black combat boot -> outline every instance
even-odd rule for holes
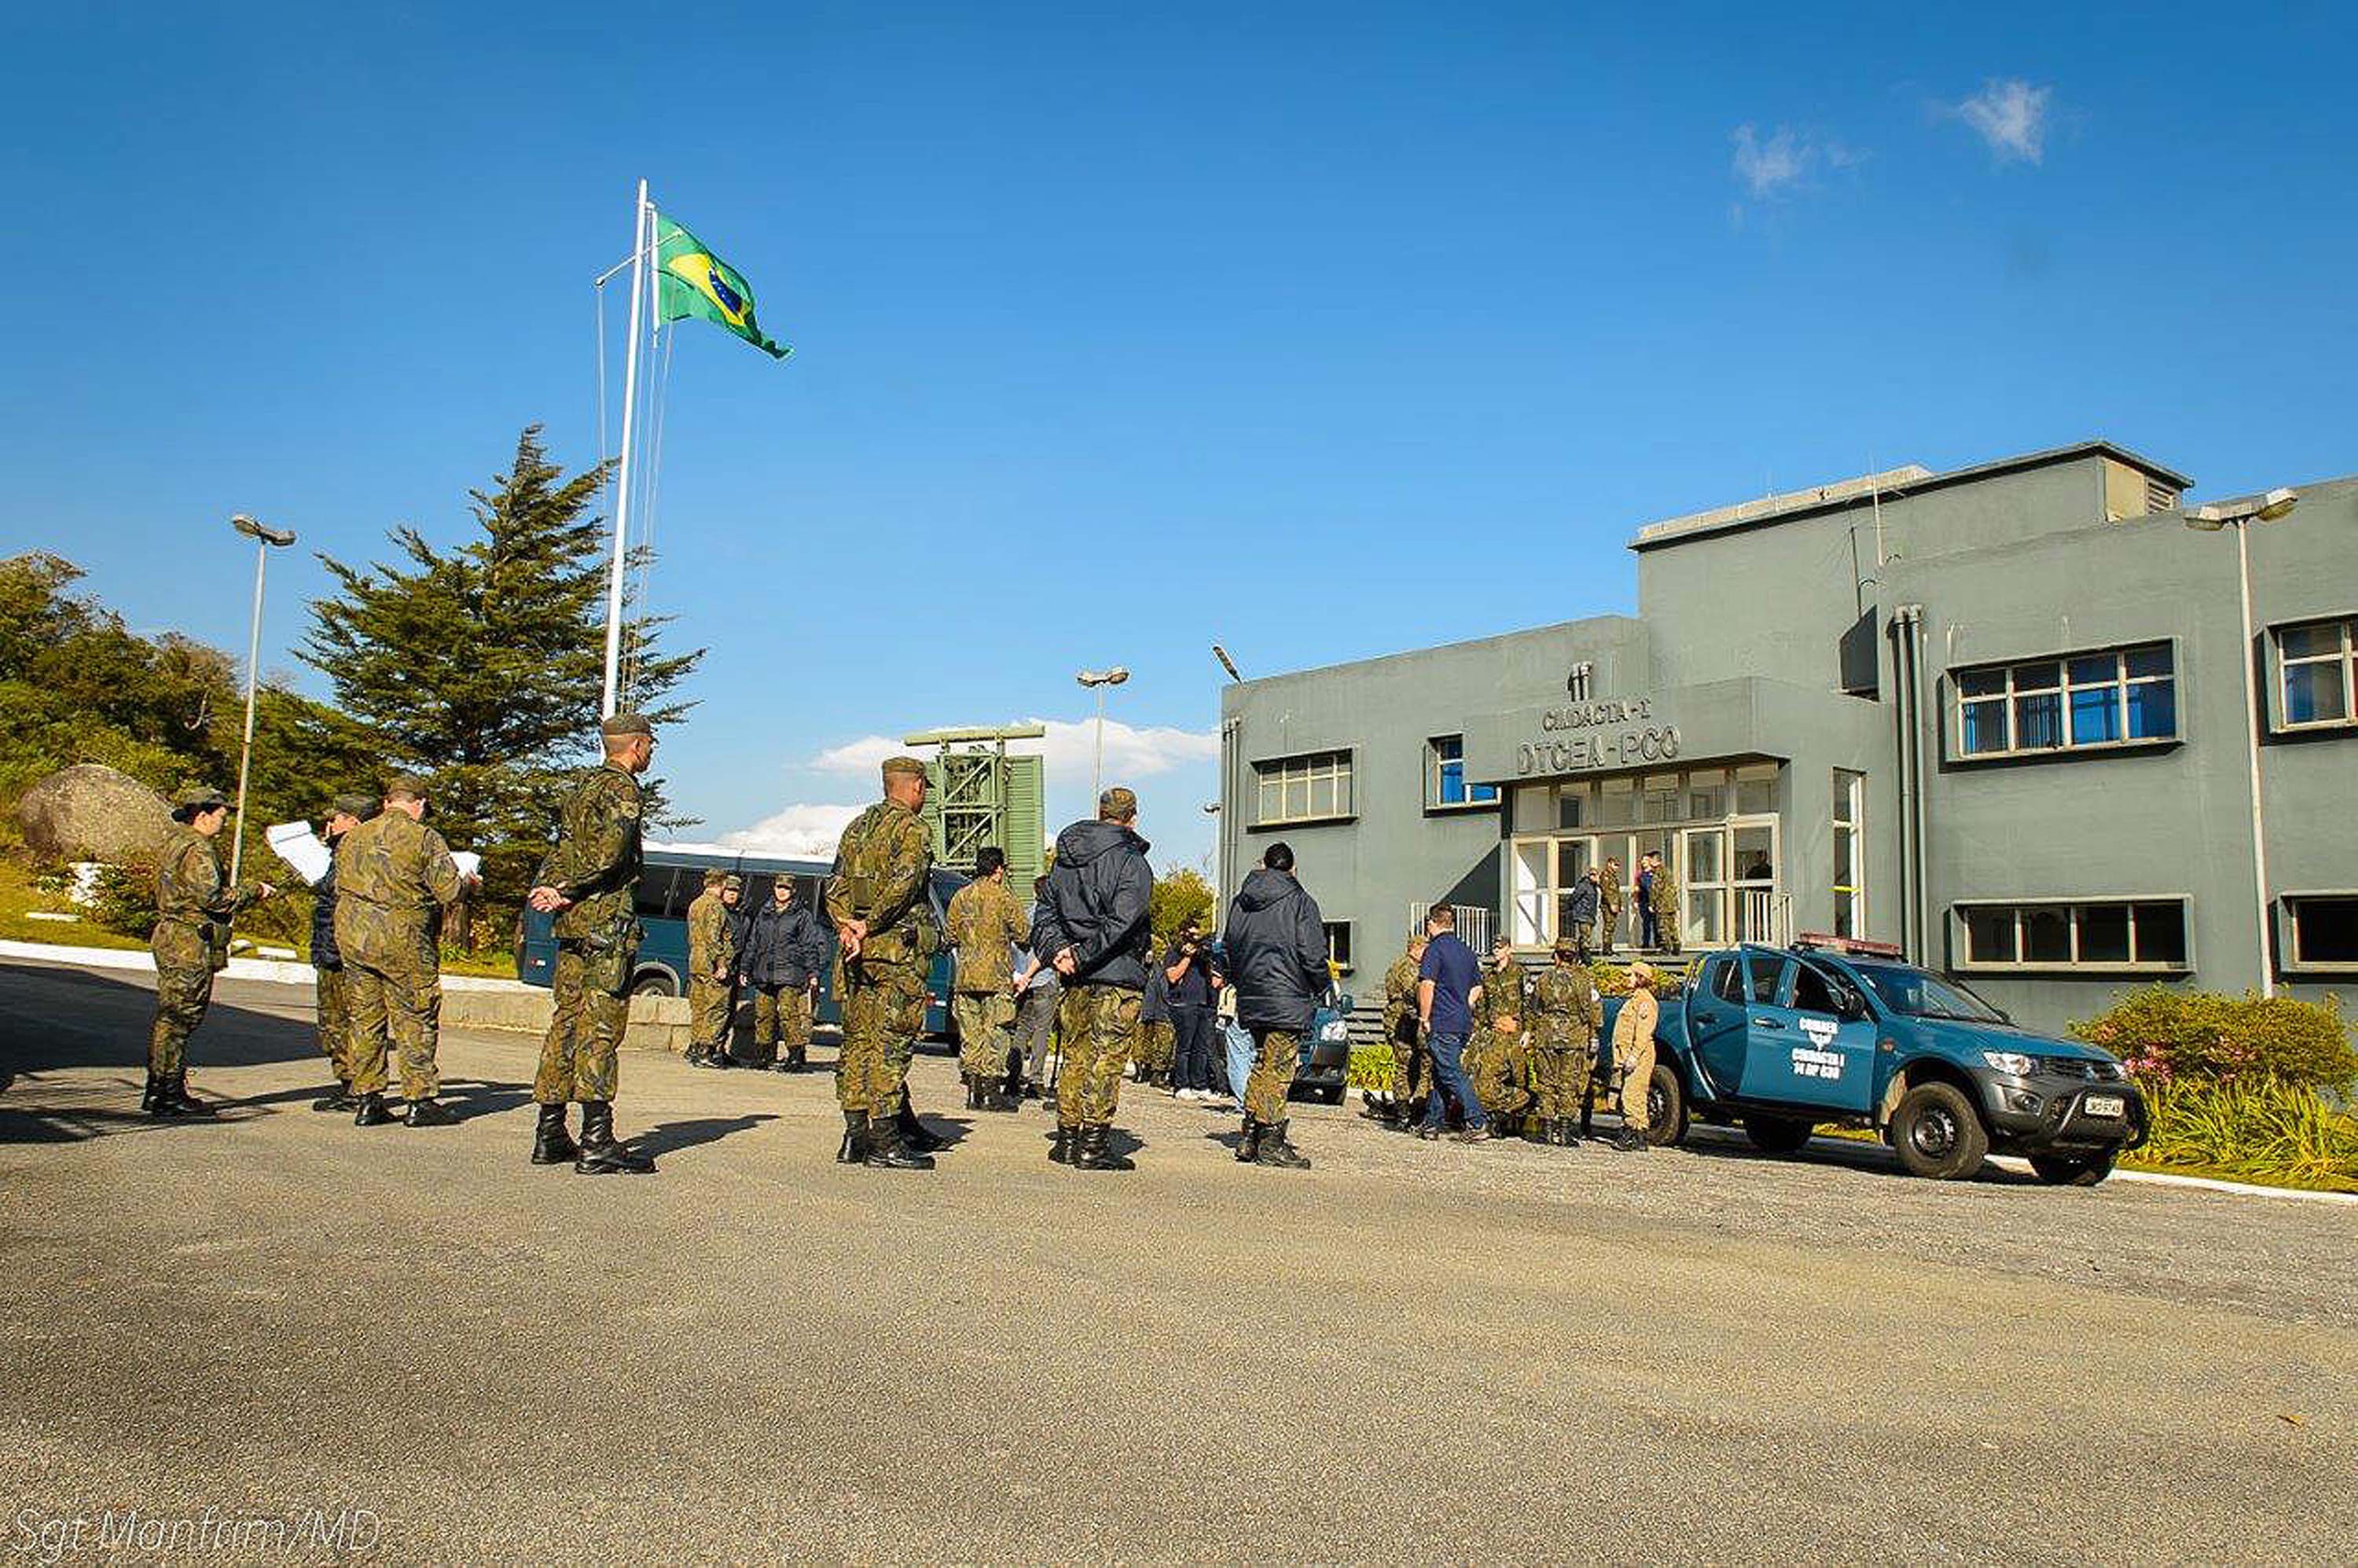
[[[692,1067],[704,1065],[704,1060],[708,1053],[708,1048],[700,1044],[692,1044],[684,1054],[684,1063]]]
[[[197,1099],[188,1094],[186,1085],[187,1075],[185,1068],[163,1077],[162,1097],[174,1108],[168,1114],[210,1116],[215,1114],[214,1107],[208,1102]]]
[[[1011,1065],[1005,1074],[1001,1091],[1006,1099],[1011,1102],[1011,1108],[1019,1108],[1022,1100],[1026,1098],[1022,1055],[1011,1053]]]
[[[803,1046],[791,1046],[775,1070],[787,1074],[801,1074],[806,1070],[806,1051]]]
[[[1052,1162],[1068,1165],[1074,1163],[1076,1155],[1080,1129],[1059,1121],[1049,1156]]]
[[[538,1106],[537,1122],[530,1162],[536,1165],[552,1165],[570,1162],[579,1158],[580,1150],[569,1134],[567,1124],[568,1106],[563,1102]]]
[[[409,1101],[404,1121],[408,1128],[427,1128],[455,1125],[460,1119],[431,1095]]]
[[[1077,1148],[1072,1162],[1076,1169],[1097,1171],[1130,1171],[1135,1168],[1134,1162],[1125,1156],[1113,1152],[1109,1145],[1111,1130],[1109,1124],[1085,1124],[1080,1130]]]
[[[970,1110],[981,1110],[981,1092],[979,1081],[973,1074],[961,1074],[967,1094],[966,1108]]]
[[[862,1162],[866,1155],[869,1140],[869,1121],[866,1112],[846,1110],[845,1115],[845,1134],[837,1157],[838,1162],[854,1164]]]
[[[1648,1142],[1643,1134],[1632,1129],[1624,1127],[1614,1139],[1614,1148],[1621,1152],[1636,1153],[1647,1152]]]
[[[358,1101],[348,1080],[340,1080],[336,1087],[312,1104],[312,1110],[322,1112],[351,1112],[357,1108]]]
[[[1262,1126],[1249,1112],[1243,1119],[1242,1130],[1235,1157],[1238,1162],[1251,1162],[1256,1159],[1263,1132]]]
[[[140,1109],[151,1117],[165,1118],[179,1115],[178,1109],[170,1105],[165,1095],[163,1076],[151,1071],[147,1075]]]
[[[936,1162],[930,1154],[906,1147],[899,1125],[892,1119],[878,1120],[871,1118],[869,1130],[869,1143],[862,1163],[868,1167],[895,1170],[933,1170]]]
[[[652,1159],[637,1154],[613,1137],[611,1102],[583,1101],[582,1130],[574,1168],[577,1173],[650,1173],[656,1168]]]
[[[946,1147],[946,1141],[926,1129],[914,1110],[904,1089],[893,1123],[898,1143],[919,1155],[929,1155]]]
[[[361,1093],[357,1098],[353,1125],[360,1127],[372,1127],[390,1124],[396,1119],[385,1104],[382,1092],[373,1090]]]
[[[1288,1121],[1282,1121],[1267,1126],[1262,1131],[1253,1162],[1259,1165],[1290,1169],[1309,1169],[1311,1162],[1291,1144],[1287,1135]]]

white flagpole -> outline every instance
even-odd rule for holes
[[[634,232],[621,451],[609,589],[601,718],[612,716],[617,710],[627,521],[631,493],[635,396],[642,322],[642,309],[646,289],[645,272],[651,238],[651,212],[645,179],[638,182]]]

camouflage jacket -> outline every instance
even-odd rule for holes
[[[1388,969],[1383,978],[1384,995],[1383,1023],[1387,1041],[1401,1040],[1419,1018],[1420,966],[1419,961],[1404,953]]]
[[[383,814],[347,832],[335,848],[336,885],[335,938],[341,959],[381,970],[430,960],[441,907],[456,902],[461,891],[461,876],[440,833],[390,806]]]
[[[1531,1025],[1531,1043],[1537,1047],[1554,1049],[1576,1049],[1587,1044],[1602,1018],[1592,978],[1584,966],[1558,962],[1542,971],[1533,984]]]
[[[690,903],[687,917],[691,976],[698,979],[710,979],[716,972],[732,969],[737,962],[738,925],[718,891],[706,891]]]
[[[917,814],[888,798],[865,809],[844,831],[824,896],[830,923],[839,929],[848,920],[866,921],[867,934],[859,956],[861,962],[913,963],[935,951],[936,929],[924,896],[932,860],[930,835]]]
[[[560,806],[558,838],[534,878],[536,884],[553,887],[573,902],[555,916],[554,933],[559,939],[599,938],[616,941],[634,918],[633,892],[642,870],[641,788],[628,770],[607,763],[583,772]]]
[[[229,883],[222,863],[218,841],[177,822],[169,829],[159,850],[157,868],[157,905],[158,916],[150,942],[158,968],[222,969],[227,962],[232,918],[256,900],[256,892]]]
[[[1029,943],[1030,923],[1026,913],[1001,881],[978,879],[958,891],[948,903],[946,922],[947,938],[957,949],[954,989],[970,993],[1006,992],[1013,979],[1012,946]]]
[[[1650,891],[1650,906],[1658,918],[1677,914],[1680,908],[1680,887],[1675,875],[1666,864],[1655,871]]]
[[[1620,874],[1617,871],[1608,876],[1600,869],[1598,879],[1600,913],[1617,914],[1624,907],[1625,892]]]
[[[1483,994],[1474,1010],[1476,1028],[1497,1031],[1502,1020],[1515,1019],[1519,1029],[1525,1008],[1524,998],[1525,974],[1520,963],[1510,957],[1498,969],[1484,968],[1480,979]]]

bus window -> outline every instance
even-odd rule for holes
[[[642,918],[664,918],[668,915],[672,891],[676,879],[683,874],[676,868],[651,867],[644,870],[635,890],[634,901],[636,914]]]

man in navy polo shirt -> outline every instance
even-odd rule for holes
[[[1455,935],[1454,909],[1445,904],[1433,907],[1426,921],[1428,942],[1419,972],[1419,1018],[1433,1058],[1434,1078],[1419,1136],[1428,1141],[1440,1139],[1445,1124],[1446,1095],[1455,1098],[1465,1112],[1466,1129],[1458,1137],[1463,1142],[1485,1141],[1491,1136],[1481,1104],[1463,1069],[1462,1055],[1471,1026],[1473,1006],[1481,992],[1479,963],[1469,947]]]

